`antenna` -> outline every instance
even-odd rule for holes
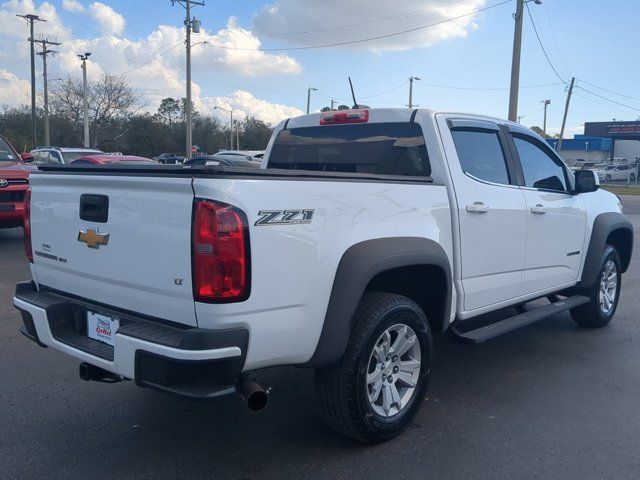
[[[349,75],[348,79],[350,87],[354,105],[352,108],[357,109],[358,107],[358,103],[357,103],[351,78]]]

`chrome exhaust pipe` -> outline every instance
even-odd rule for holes
[[[268,403],[268,393],[256,382],[247,378],[240,378],[237,383],[236,390],[239,395],[246,403],[249,409],[253,411],[259,411],[266,407]]]

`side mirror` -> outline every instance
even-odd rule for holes
[[[30,153],[24,153],[20,154],[22,161],[26,163],[30,163],[34,161],[34,156]]]
[[[575,178],[575,188],[574,193],[576,194],[593,192],[599,189],[599,179],[597,173],[591,170],[579,170],[574,172]]]

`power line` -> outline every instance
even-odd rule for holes
[[[176,42],[174,42],[173,46],[167,50],[164,51],[145,62],[141,64],[123,72],[115,75],[116,76],[123,76],[134,71],[139,69],[151,63],[157,59],[169,53],[174,50],[183,43],[181,39]]]
[[[592,95],[604,100],[625,108],[639,112],[640,112],[640,109],[626,104],[621,103],[599,94],[592,91],[581,86],[576,87]]]
[[[254,36],[259,37],[271,37],[295,35],[301,35],[328,31],[366,25],[408,16],[427,11],[448,6],[459,3],[461,3],[466,0],[457,0],[441,5],[435,5],[425,8],[391,16],[371,20],[348,24],[345,24],[337,26],[325,27],[303,31],[299,31],[275,33],[267,33],[259,34],[253,33]]]
[[[549,65],[559,80],[566,85],[568,83],[564,79],[558,72],[555,66],[547,53],[539,35],[537,27],[535,23],[528,3],[525,3],[529,17],[535,33],[536,37],[544,55]]]
[[[640,101],[640,97],[635,97],[617,92],[604,88],[589,82],[585,80],[581,79],[581,82],[590,85],[590,86],[595,88],[615,95],[634,100],[636,100]]]
[[[624,113],[628,115],[637,116],[637,112],[632,112],[620,109],[610,105],[593,99],[584,95],[582,95],[576,92],[574,95],[579,97],[590,102],[604,107],[617,112]]]
[[[207,46],[214,48],[244,51],[260,51],[264,52],[275,51],[295,51],[316,49],[358,44],[393,37],[437,26],[489,10],[511,2],[513,0],[503,0],[501,2],[463,14],[447,19],[396,32],[348,41],[328,43],[327,44],[311,45],[295,47],[267,48],[246,48],[225,46],[208,43]]]
[[[427,83],[423,81],[419,81],[421,82],[416,82],[417,84],[436,88],[440,88],[457,90],[474,91],[500,91],[509,90],[511,87],[466,87],[449,85],[435,84]],[[518,88],[522,89],[526,89],[548,87],[562,85],[565,83],[563,82],[555,82],[553,83],[549,83],[533,85],[521,86]]]
[[[556,48],[558,52],[560,60],[563,65],[565,72],[570,73],[571,71],[566,62],[556,34],[548,7],[547,3],[544,3],[545,10],[554,42],[555,42]]]

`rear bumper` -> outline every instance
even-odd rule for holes
[[[141,386],[189,397],[208,398],[228,393],[243,370],[250,333],[245,329],[208,330],[171,325],[125,313],[49,291],[37,291],[31,282],[17,284],[14,305],[21,312],[23,320],[22,333],[41,346],[54,348],[79,360],[132,380]],[[111,316],[120,319],[120,327],[115,336],[115,347],[89,338],[86,334],[86,314],[88,310]]]

